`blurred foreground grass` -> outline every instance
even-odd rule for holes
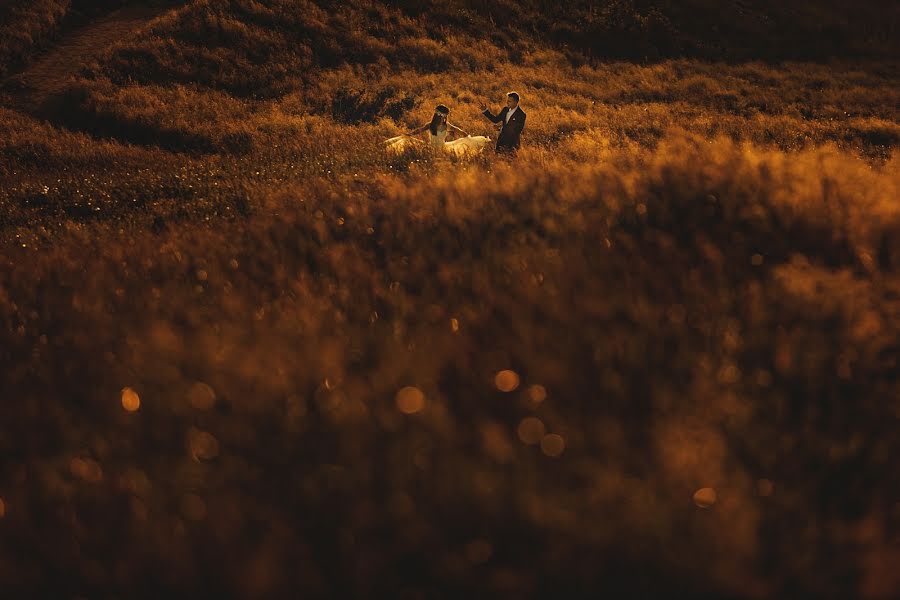
[[[68,220],[45,237],[7,239],[0,276],[2,418],[3,586],[57,593],[143,589],[149,597],[174,591],[258,597],[303,591],[310,595],[580,595],[596,589],[622,594],[879,596],[896,589],[897,470],[897,337],[900,320],[899,172],[895,158],[880,166],[829,146],[791,153],[672,132],[652,148],[614,148],[595,138],[582,161],[532,145],[512,164],[488,158],[465,164],[432,157],[372,158],[372,169],[248,186],[242,212],[204,219],[166,219],[155,229],[121,219]],[[361,161],[378,146],[354,149]]]

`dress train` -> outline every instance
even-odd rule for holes
[[[444,131],[436,135],[429,134],[430,146],[458,156],[462,156],[475,153],[481,150],[492,141],[488,136],[469,136],[457,139],[449,142],[445,141],[448,132]],[[389,151],[400,153],[412,147],[425,147],[426,143],[420,139],[404,135],[400,135],[385,140],[384,144]]]

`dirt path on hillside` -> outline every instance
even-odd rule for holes
[[[52,46],[36,58],[20,72],[4,79],[0,93],[0,104],[28,112],[41,105],[45,100],[63,87],[70,76],[76,74],[78,70],[116,43],[130,38],[140,29],[168,9],[140,4],[133,4],[119,9],[66,33]]]

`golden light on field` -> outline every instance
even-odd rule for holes
[[[396,395],[395,400],[397,408],[404,414],[414,414],[423,410],[425,406],[425,396],[423,392],[414,386],[407,386],[399,390]]]
[[[201,382],[196,382],[191,387],[188,394],[190,403],[193,407],[199,410],[209,410],[214,406],[216,398],[215,392],[208,384]]]
[[[550,457],[559,457],[565,451],[565,441],[563,437],[557,434],[546,434],[541,440],[541,449],[544,454]]]
[[[247,597],[404,594],[521,597],[545,586],[619,598],[635,592],[635,572],[665,574],[641,581],[642,597],[666,597],[672,582],[703,597],[735,592],[755,597],[889,597],[900,585],[900,557],[889,536],[900,512],[891,488],[892,437],[883,415],[900,415],[900,386],[893,371],[900,312],[891,310],[900,284],[900,132],[894,63],[850,55],[864,49],[838,22],[882,7],[770,11],[756,3],[674,2],[522,2],[506,12],[489,2],[358,2],[109,2],[68,18],[75,1],[0,0],[0,14],[30,23],[31,31],[0,19],[0,59],[0,243],[0,359],[0,386],[14,401],[3,403],[2,447],[14,448],[0,474],[0,533],[14,536],[2,577],[23,590],[48,568],[100,588],[149,577],[163,598],[187,596],[205,574],[218,573],[214,586]],[[499,130],[480,111],[502,109],[509,89],[520,89],[528,121],[518,153],[495,153]],[[810,42],[822,30],[822,55],[778,48],[788,21],[806,13]],[[477,155],[442,154],[467,133],[493,141]],[[440,101],[460,129],[435,136],[426,123]],[[53,598],[70,577],[39,582]],[[386,138],[410,141],[404,153],[386,152]],[[120,4],[160,6],[145,18]],[[772,464],[787,455],[790,479]],[[497,59],[489,78],[481,58]]]
[[[530,445],[535,445],[541,442],[546,432],[545,424],[539,419],[535,417],[526,417],[520,421],[517,430],[518,438],[524,443]]]
[[[757,491],[758,495],[762,497],[766,497],[771,496],[774,491],[774,485],[772,481],[768,479],[759,479],[757,482]]]
[[[694,494],[693,499],[696,505],[701,508],[708,508],[717,502],[717,494],[714,488],[706,487],[698,489]]]
[[[124,409],[129,412],[136,412],[140,407],[140,400],[139,396],[132,388],[126,387],[121,390],[121,404]]]
[[[211,460],[218,456],[220,450],[218,440],[211,433],[193,428],[188,433],[188,442],[191,455],[195,460]]]
[[[518,374],[511,370],[500,370],[495,376],[494,382],[497,389],[503,392],[511,392],[518,388],[520,380]]]

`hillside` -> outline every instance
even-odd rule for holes
[[[258,33],[256,57],[277,55],[276,60],[303,60],[303,53],[313,56],[320,67],[339,61],[373,62],[386,55],[409,60],[410,46],[393,48],[392,40],[424,36],[443,45],[459,36],[486,41],[500,51],[518,53],[524,49],[550,45],[590,57],[649,59],[685,57],[712,59],[767,59],[790,60],[860,57],[877,58],[897,57],[900,8],[889,0],[869,0],[851,5],[837,0],[775,2],[770,0],[713,2],[709,0],[625,0],[554,2],[539,0],[480,2],[465,0],[385,1],[279,0],[271,2],[154,0],[140,5],[185,7],[179,31],[197,36],[180,40],[184,54],[193,46],[227,45],[231,51],[250,50],[234,42],[249,42]],[[6,0],[0,5],[0,75],[15,68],[61,32],[128,3],[123,0],[42,0],[38,1]],[[419,49],[444,54],[433,46]],[[495,53],[480,58],[496,60]],[[140,70],[139,76],[153,75]]]
[[[897,368],[900,352],[900,66],[896,50],[896,2],[650,2],[217,0],[139,4],[2,0],[0,58],[8,76],[0,87],[0,391],[0,596],[21,597],[390,597],[505,597],[888,598],[900,589]],[[426,122],[438,102],[451,107],[450,120],[474,135],[497,135],[478,107],[500,105],[509,89],[520,91],[528,118],[522,149],[512,161],[487,152],[465,160],[417,149],[387,154],[381,141]]]

